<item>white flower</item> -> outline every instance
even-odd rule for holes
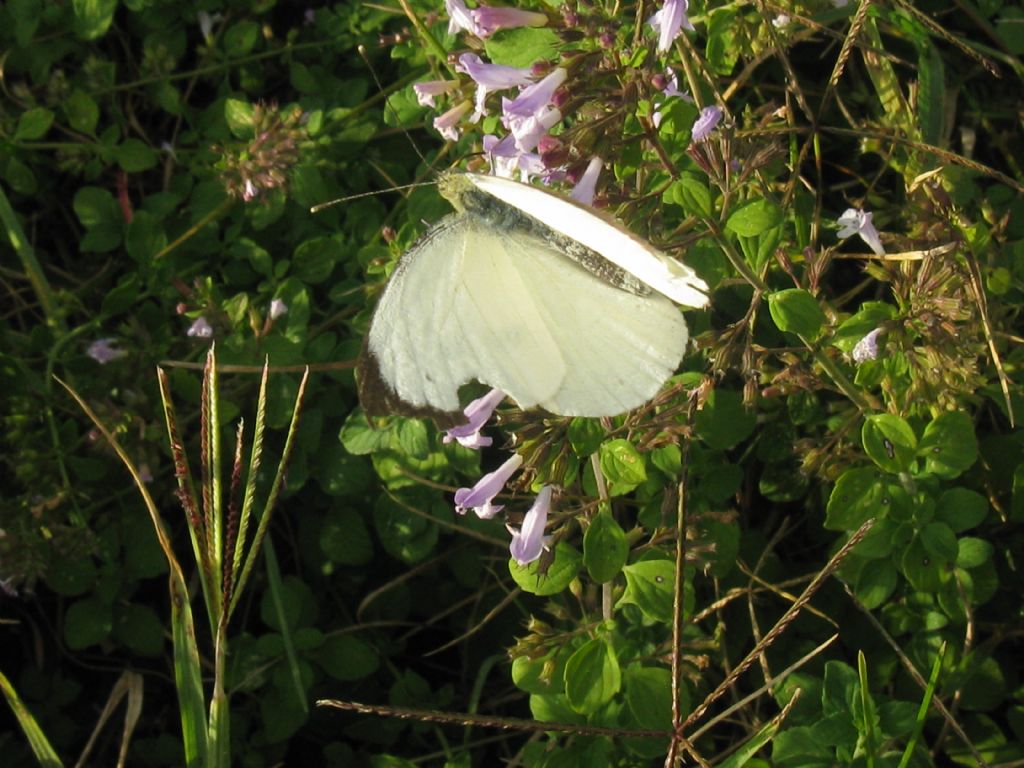
[[[840,228],[837,234],[839,238],[844,239],[856,234],[867,244],[876,255],[884,255],[885,251],[877,230],[872,223],[872,213],[858,209],[850,208],[837,218],[837,222]]]

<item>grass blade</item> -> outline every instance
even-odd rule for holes
[[[0,688],[3,692],[22,729],[39,764],[45,768],[62,768],[63,764],[46,737],[34,717],[21,700],[13,686],[2,672],[0,672]]]

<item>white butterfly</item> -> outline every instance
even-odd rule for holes
[[[707,286],[692,269],[672,259],[600,212],[531,186],[500,177],[468,173],[448,173],[439,182],[439,189],[458,211],[438,222],[401,258],[378,303],[357,369],[361,403],[371,415],[394,411],[409,415],[433,417],[442,426],[463,422],[458,387],[475,380],[502,390],[524,409],[539,406],[552,413],[571,416],[612,416],[648,402],[678,367],[688,342],[687,326],[674,301],[694,308],[707,305]]]

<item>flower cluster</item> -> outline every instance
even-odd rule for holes
[[[295,108],[283,113],[274,105],[257,104],[253,109],[252,122],[255,137],[247,144],[239,147],[216,147],[222,158],[217,162],[221,178],[229,194],[248,202],[273,189],[286,187],[287,173],[299,159],[299,142],[304,134],[301,110]]]
[[[471,487],[458,488],[454,497],[456,513],[463,515],[471,509],[482,519],[490,519],[504,509],[503,505],[494,504],[494,500],[512,476],[523,464],[522,456],[514,454],[497,469],[486,474]],[[513,558],[521,565],[525,565],[539,558],[549,540],[544,531],[551,505],[552,486],[543,486],[530,509],[527,513],[519,530],[507,525],[512,537],[510,552]],[[491,438],[481,436],[479,432],[506,395],[500,389],[492,389],[488,394],[471,402],[463,411],[467,418],[467,423],[448,430],[443,438],[446,443],[454,441],[475,450],[492,444]]]
[[[553,67],[543,59],[526,68],[486,62],[479,54],[470,52],[459,56],[453,69],[457,75],[465,75],[468,80],[458,78],[424,81],[412,86],[419,104],[441,110],[432,122],[435,129],[448,141],[457,141],[465,126],[480,123],[495,107],[488,103],[492,94],[501,94],[499,119],[503,135],[489,134],[482,136],[483,151],[496,175],[507,177],[518,176],[523,182],[539,176],[546,184],[554,180],[579,178],[591,155],[600,151],[601,133],[583,131],[584,141],[577,140],[586,121],[580,121],[557,137],[549,132],[562,122],[565,104],[582,97],[575,82],[586,71],[593,71],[594,64],[581,58],[567,58],[564,66]],[[483,40],[503,28],[547,26],[553,18],[541,12],[482,6],[470,10],[463,0],[445,0],[450,34],[467,33]],[[688,17],[688,0],[668,0],[646,21],[657,37],[651,41],[659,53],[667,53],[682,31],[695,29]],[[663,95],[652,117],[655,128],[660,126],[664,104],[673,97],[690,98],[679,89],[674,71],[667,69],[658,86]],[[700,142],[715,128],[724,113],[717,107],[708,107],[702,112],[692,130],[693,142]],[[586,29],[586,23],[577,11],[563,10],[563,21],[567,28]],[[601,41],[615,42],[612,30],[601,32]],[[591,25],[594,35],[602,30]]]

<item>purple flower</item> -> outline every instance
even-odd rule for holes
[[[684,28],[692,31],[694,28],[687,16],[688,4],[687,0],[665,0],[663,7],[648,20],[648,24],[659,31],[659,40],[657,49],[660,54],[668,51],[672,43]]]
[[[427,81],[414,84],[413,89],[418,102],[421,106],[436,107],[435,97],[446,93],[452,90],[458,86],[458,82],[453,80],[436,80],[434,81]]]
[[[470,111],[471,105],[468,100],[464,100],[447,111],[434,119],[433,124],[435,129],[448,141],[457,141],[459,137],[457,125],[464,115]]]
[[[289,308],[284,301],[278,298],[276,298],[271,301],[269,309],[269,316],[271,320],[275,320],[279,317],[287,313]]]
[[[540,140],[550,128],[559,122],[563,118],[560,110],[550,107],[545,107],[536,114],[525,117],[511,117],[507,119],[507,127],[514,138],[516,148],[520,153],[531,152],[537,147]]]
[[[469,12],[475,24],[476,34],[481,37],[486,37],[503,28],[513,28],[526,26],[535,27],[545,26],[548,21],[547,16],[541,13],[505,7],[495,7],[481,6]]]
[[[200,338],[209,338],[213,336],[213,328],[203,316],[199,316],[190,326],[186,333],[187,337]]]
[[[246,178],[242,195],[243,201],[248,202],[256,198],[260,191],[256,188],[251,179],[247,179]]]
[[[603,166],[603,160],[599,157],[595,156],[590,161],[587,168],[580,179],[575,186],[570,195],[572,199],[584,205],[592,205],[595,194],[597,181]]]
[[[716,106],[709,106],[702,109],[691,129],[691,140],[694,142],[700,142],[706,139],[722,119],[722,110]]]
[[[510,526],[506,526],[512,536],[512,540],[510,544],[510,554],[520,566],[524,566],[538,559],[551,538],[543,535],[551,505],[552,486],[544,485],[538,494],[534,503],[524,518],[521,528],[518,532]]]
[[[445,0],[444,4],[449,16],[450,21],[449,23],[448,34],[453,35],[457,34],[461,30],[466,30],[477,36],[483,36],[471,12],[462,0]]]
[[[676,97],[680,97],[687,101],[692,102],[693,100],[687,92],[679,90],[678,83],[678,77],[671,67],[665,69],[665,85],[661,90],[666,100],[659,105],[652,115],[652,122],[655,128],[659,128],[663,118],[662,110],[667,103],[668,99]]]
[[[871,360],[877,359],[879,350],[877,340],[882,330],[881,328],[876,328],[859,340],[852,350],[851,355],[854,361],[859,364]]]
[[[527,86],[533,82],[534,77],[530,68],[518,68],[509,66],[492,64],[483,61],[475,54],[468,53],[461,56],[455,70],[467,74],[477,85],[474,114],[472,120],[474,122],[486,114],[485,99],[489,92],[506,88]]]
[[[872,223],[873,214],[859,209],[849,208],[842,215],[838,217],[837,222],[840,227],[837,236],[842,239],[847,238],[855,234],[859,236],[871,249],[877,255],[884,255],[885,251],[876,228]]]
[[[780,13],[772,20],[772,24],[776,29],[780,29],[790,23],[791,19],[789,15],[784,13]]]
[[[505,118],[520,117],[524,118],[539,113],[549,106],[552,102],[555,91],[566,79],[568,71],[563,68],[556,68],[540,81],[524,88],[515,99],[502,99],[502,111]]]
[[[100,364],[105,364],[122,358],[128,355],[128,352],[115,346],[118,343],[116,339],[107,337],[97,340],[91,343],[87,349],[86,354]]]
[[[456,441],[461,445],[474,450],[492,445],[492,438],[480,436],[480,430],[489,419],[495,409],[506,396],[502,390],[494,388],[486,395],[474,400],[465,408],[463,412],[467,418],[467,423],[447,430],[443,440],[444,444]]]
[[[510,134],[500,139],[495,134],[486,134],[482,140],[482,147],[487,156],[495,175],[506,178],[511,178],[518,166],[519,153],[515,146],[515,138]]]
[[[523,459],[519,454],[515,454],[496,470],[483,476],[472,488],[459,488],[455,494],[455,511],[459,514],[465,514],[468,509],[472,508],[481,519],[490,519],[501,510],[504,506],[492,504],[493,499],[503,488],[510,477],[523,464]]]

